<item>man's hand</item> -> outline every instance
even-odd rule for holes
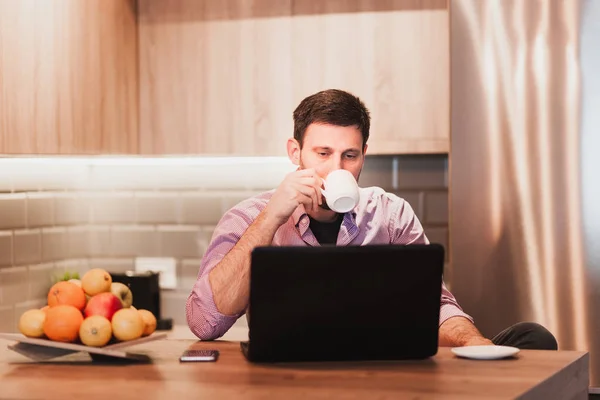
[[[287,221],[299,204],[304,204],[307,210],[313,209],[317,210],[322,201],[321,190],[322,181],[314,169],[304,169],[289,173],[276,190],[265,208],[248,228],[236,244],[209,274],[209,280],[217,310],[222,314],[231,316],[239,314],[248,307],[249,293],[250,258],[252,250],[258,246],[265,246],[271,244],[278,228]]]
[[[313,210],[317,211],[322,202],[321,190],[322,180],[318,175],[314,169],[301,169],[288,174],[286,177],[275,191],[264,211],[268,219],[276,222],[280,226],[286,222],[300,204],[304,205],[307,211]]]
[[[477,346],[494,345],[494,343],[490,340],[484,337],[474,337],[469,339],[465,342],[464,346]]]

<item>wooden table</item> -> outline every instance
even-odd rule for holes
[[[369,399],[429,398],[442,399],[587,399],[589,372],[589,357],[587,353],[570,351],[521,351],[516,359],[485,361],[466,360],[455,357],[448,348],[441,348],[438,354],[427,361],[287,364],[259,365],[248,363],[241,354],[238,342],[202,342],[191,340],[161,340],[136,346],[130,351],[143,352],[152,357],[154,363],[121,365],[92,363],[86,353],[73,354],[51,362],[35,363],[6,348],[10,341],[0,340],[0,399],[85,399],[100,398],[108,400],[125,399],[174,399],[193,398],[214,400],[235,398],[254,399],[291,399],[302,398]],[[187,348],[218,349],[222,353],[217,363],[179,363],[178,356]]]

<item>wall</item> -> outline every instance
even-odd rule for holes
[[[177,258],[178,289],[162,291],[162,317],[173,317],[176,323],[185,324],[184,302],[196,278],[200,258],[209,241],[213,229],[224,211],[240,200],[258,192],[275,187],[292,167],[286,159],[276,158],[246,159],[166,158],[144,159],[126,158],[100,159],[56,158],[50,163],[45,159],[0,159],[0,332],[15,330],[18,317],[28,308],[43,306],[53,273],[66,270],[83,272],[89,268],[102,267],[113,272],[133,269],[135,256],[167,256]],[[368,156],[361,178],[361,186],[380,186],[394,192],[409,201],[424,224],[430,240],[448,244],[447,179],[446,156]]]
[[[600,171],[600,159],[597,155],[600,151],[600,115],[598,111],[600,107],[600,77],[597,73],[600,69],[600,47],[597,42],[600,35],[600,2],[591,0],[582,1],[581,34],[581,46],[580,50],[581,64],[582,93],[581,104],[581,139],[579,144],[581,153],[579,164],[581,171],[581,190],[582,240],[584,244],[586,266],[587,270],[586,283],[587,288],[588,312],[585,318],[587,326],[577,326],[576,329],[587,329],[590,340],[588,350],[591,355],[590,365],[591,373],[591,393],[600,393],[600,340],[597,334],[600,330],[600,246],[600,187],[598,183],[598,171]]]

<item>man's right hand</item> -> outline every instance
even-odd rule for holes
[[[268,219],[275,221],[280,226],[286,222],[300,204],[304,205],[307,211],[313,210],[317,211],[322,202],[322,197],[321,192],[322,182],[321,178],[314,169],[300,169],[288,174],[279,186],[275,191],[264,211]]]

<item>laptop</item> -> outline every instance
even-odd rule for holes
[[[241,343],[242,353],[251,362],[351,361],[424,359],[437,354],[440,304],[445,249],[439,244],[424,245],[384,245],[300,247],[256,247],[251,255],[249,314],[249,341]]]

